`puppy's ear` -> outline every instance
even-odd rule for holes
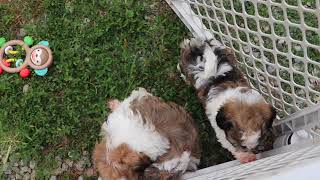
[[[230,130],[233,126],[232,122],[228,121],[226,117],[224,112],[224,108],[222,108],[224,107],[220,108],[217,114],[216,119],[216,120],[218,127],[226,131]]]

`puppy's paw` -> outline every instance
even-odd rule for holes
[[[239,160],[242,164],[245,163],[251,162],[257,160],[257,159],[256,155],[250,152],[244,152],[238,151],[240,152],[235,152],[234,155],[237,160]]]
[[[114,99],[109,101],[108,102],[108,107],[112,112],[120,105],[120,101],[118,99]]]

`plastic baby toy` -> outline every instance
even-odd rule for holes
[[[27,78],[30,74],[30,70],[26,67],[30,66],[38,76],[44,76],[48,71],[48,67],[52,64],[53,60],[52,53],[51,49],[47,46],[49,45],[48,41],[42,41],[36,45],[30,48],[33,43],[33,39],[29,36],[25,36],[24,41],[18,40],[12,40],[8,42],[3,38],[0,38],[0,75],[5,71],[9,73],[20,73],[21,78]]]

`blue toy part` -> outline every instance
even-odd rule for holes
[[[20,67],[23,63],[24,62],[23,59],[18,59],[15,64],[16,67]]]
[[[40,45],[41,45],[49,47],[49,42],[45,40],[41,41],[37,44]]]
[[[35,70],[36,75],[41,76],[45,76],[47,74],[48,70],[48,68],[44,68],[46,69]]]

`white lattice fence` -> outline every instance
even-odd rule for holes
[[[319,144],[315,142],[314,144],[292,151],[277,154],[271,157],[266,158],[258,160],[254,162],[245,164],[234,164],[233,166],[229,164],[226,166],[219,168],[220,165],[205,169],[198,171],[200,172],[187,174],[182,177],[186,180],[239,180],[247,179],[256,180],[276,180],[294,180],[299,179],[317,180],[320,178],[320,174],[318,170],[320,163],[320,148]],[[303,170],[301,167],[302,163],[304,166]]]
[[[317,103],[320,99],[320,49],[320,0],[207,0],[167,0],[167,1],[195,36],[211,38],[213,37],[220,41],[225,45],[230,47],[234,50],[252,85],[268,98],[271,103],[279,110],[280,118]]]

